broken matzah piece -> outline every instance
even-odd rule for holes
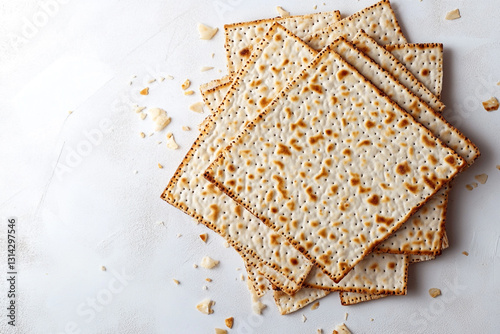
[[[339,283],[335,283],[316,266],[312,269],[303,285],[307,287],[329,290],[332,291],[347,291],[360,292],[374,294],[406,294],[407,281],[409,260],[407,255],[371,253],[358,263]]]
[[[384,0],[372,6],[364,9],[356,13],[349,17],[343,19],[336,23],[332,24],[315,34],[311,34],[304,38],[304,41],[316,50],[320,50],[334,41],[341,35],[349,40],[348,36],[353,36],[361,29],[365,29],[372,38],[376,39],[378,43],[382,45],[393,44],[402,44],[406,43],[406,39],[403,34],[388,0]]]
[[[300,286],[312,267],[311,263],[280,236],[208,182],[201,175],[217,150],[223,148],[248,120],[253,119],[274,97],[292,75],[305,67],[313,58],[316,52],[279,25],[274,25],[270,30],[249,61],[237,76],[241,79],[235,81],[231,89],[232,100],[225,99],[225,103],[214,116],[214,121],[204,129],[184,159],[162,196],[166,201],[194,217],[226,238],[232,245],[242,249],[256,258],[258,263],[267,264],[261,268],[262,273],[283,291],[291,293]],[[276,272],[280,272],[293,283],[293,287],[277,284]],[[279,68],[268,66],[269,62],[280,64]],[[275,274],[271,275],[264,269],[274,269]],[[236,93],[240,90],[251,95]]]
[[[223,78],[214,80],[208,83],[200,85],[200,91],[206,106],[208,107],[212,114],[215,112],[222,101],[224,97],[227,93],[232,82],[231,78],[228,76],[224,76]]]
[[[393,232],[436,192],[465,166],[464,160],[402,110],[331,50],[329,46],[291,83],[278,96],[219,156],[208,168],[204,176],[291,242],[337,283],[370,251]],[[405,142],[414,147],[412,154],[398,144]],[[428,163],[430,169],[424,172],[418,167]],[[436,158],[436,164],[429,163],[429,154]],[[405,127],[394,126],[404,123]]]
[[[289,314],[301,309],[309,304],[330,294],[330,291],[319,289],[314,288],[302,287],[295,295],[291,296],[279,290],[274,290],[273,295],[275,302],[278,307],[280,314],[284,315]]]
[[[402,84],[416,95],[433,109],[437,111],[441,111],[444,109],[445,105],[405,67],[399,62],[397,58],[384,48],[378,45],[376,41],[368,36],[362,29],[351,41],[357,48],[368,56],[380,66],[384,69],[392,74]]]
[[[389,73],[383,69],[370,58],[358,50],[350,43],[341,38],[340,42],[332,44],[332,48],[337,52],[361,73],[365,77],[384,93],[391,98],[404,110],[414,117],[436,136],[467,161],[470,166],[480,154],[476,146],[458,130],[449,123],[439,114],[422,101],[398,81]],[[399,126],[404,126],[402,122]]]
[[[443,73],[443,45],[439,43],[426,43],[424,44],[410,44],[386,45],[385,48],[395,57],[404,64],[406,68],[436,96],[440,98],[442,89]]]
[[[227,60],[228,72],[231,77],[246,63],[252,53],[253,47],[259,43],[265,33],[275,22],[282,25],[301,39],[307,35],[315,33],[326,27],[333,22],[340,20],[340,15],[339,11],[333,11],[331,12],[319,13],[307,15],[286,17],[287,18],[278,18],[266,19],[248,22],[228,24],[224,26],[225,34],[226,38],[225,45]]]

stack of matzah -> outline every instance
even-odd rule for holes
[[[285,315],[333,292],[339,290],[342,304],[348,305],[380,298],[392,294],[407,294],[408,264],[433,259],[447,246],[445,222],[449,182],[480,155],[476,146],[441,116],[444,106],[441,101],[443,49],[441,44],[409,44],[402,32],[388,1],[383,1],[344,19],[336,12],[262,20],[225,26],[228,76],[201,86],[205,103],[213,113],[199,126],[201,133],[178,168],[163,194],[162,198],[204,224],[224,238],[243,257],[254,294],[261,296],[271,288],[280,312]]]

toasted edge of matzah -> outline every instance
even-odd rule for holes
[[[273,296],[276,304],[281,315],[284,315],[292,313],[308,305],[309,304],[330,294],[330,291],[319,289],[307,287],[302,287],[295,295],[291,296],[279,290],[273,289]]]
[[[386,11],[391,17],[391,23],[394,27],[393,31],[396,32],[397,41],[395,40],[388,43],[381,43],[388,39],[387,37],[387,30],[378,33],[372,29],[373,33],[372,37],[376,36],[381,44],[405,44],[407,41],[397,20],[395,13],[392,8],[389,0],[383,0],[369,7],[363,9],[352,15],[326,27],[317,33],[308,36],[303,40],[317,50],[321,49],[331,43],[340,36],[346,37],[345,25],[352,23],[361,18],[365,19],[373,9],[379,9]],[[371,27],[363,26],[356,26],[356,32],[362,28],[367,29]],[[375,15],[375,19],[380,19],[379,15]],[[353,31],[352,35],[356,34]]]
[[[232,29],[239,28],[245,28],[250,29],[251,27],[255,27],[261,23],[265,23],[266,27],[270,27],[274,23],[283,23],[295,20],[301,20],[313,19],[318,16],[326,16],[330,15],[334,18],[333,21],[336,22],[341,18],[339,10],[335,10],[330,12],[322,12],[304,15],[300,15],[284,17],[277,17],[265,19],[261,19],[252,21],[228,24],[224,25],[225,40],[224,47],[226,51],[227,66],[229,75],[232,76],[240,70],[240,68],[236,68],[232,59],[233,53],[231,50],[230,42],[231,38],[229,34]],[[250,45],[245,48],[249,57],[252,52],[251,47]],[[245,64],[246,60],[245,60],[240,63]],[[292,30],[292,33],[298,34]],[[262,31],[262,33],[266,33],[266,31]],[[236,51],[241,52],[242,50]]]
[[[281,92],[254,121],[250,122],[235,140],[225,148],[225,149],[210,165],[204,173],[204,177],[239,203],[256,216],[260,216],[241,197],[216,179],[215,172],[215,167],[222,165],[221,161],[225,159],[224,152],[230,151],[233,147],[244,139],[243,137],[255,128],[257,123],[263,119],[280,101],[294,86],[298,80],[305,76],[309,76],[307,68],[293,80]],[[324,266],[320,264],[308,253],[301,247],[297,241],[287,236],[285,237],[317,266],[323,270],[328,275],[337,283],[365,256],[371,252],[376,246],[390,235],[390,233],[369,245],[364,249],[363,254],[335,275],[329,272]],[[453,172],[439,185],[423,200],[415,206],[396,224],[390,232],[394,232],[400,226],[414,213],[424,204],[428,201],[430,197],[457,175],[465,166],[464,159],[454,152],[450,150],[450,154],[454,156],[456,166]],[[333,51],[333,47],[334,42],[321,51],[319,55],[312,61],[308,68],[315,66],[321,61],[323,56],[330,53],[340,61],[346,68],[355,73],[361,78],[363,76],[355,68],[344,60]],[[364,79],[363,83],[370,88],[390,105],[410,120],[414,120],[412,116],[402,109],[369,81]],[[421,124],[415,121],[415,126],[420,127],[421,131],[434,140],[445,150],[449,149],[444,143]],[[276,229],[273,223],[263,217],[260,218],[269,226]],[[337,42],[346,40],[342,37],[340,37]],[[284,235],[279,229],[277,231]]]
[[[381,46],[373,39],[368,36],[364,30],[360,30],[352,40],[353,45],[367,55],[381,67],[392,74],[399,80],[399,82],[411,91],[422,100],[428,104],[432,108],[437,111],[442,111],[446,106],[425,86],[390,52]],[[405,74],[401,77],[400,73]]]
[[[340,292],[339,295],[341,302],[342,305],[345,306],[353,305],[358,303],[367,301],[376,300],[382,298],[390,296],[388,295],[382,295],[384,294],[377,295],[360,293],[352,292]]]
[[[409,71],[432,92],[439,98],[441,97],[443,77],[443,43],[406,43],[408,44],[386,45],[385,48],[392,54],[402,62]],[[430,53],[430,49],[437,49],[439,54],[436,58],[437,62],[437,80],[429,80],[424,68],[419,65],[427,61],[422,60],[422,61],[412,59],[406,60],[403,51],[408,54],[413,53],[415,56],[419,51],[421,55],[417,55],[417,59],[420,57],[425,57],[426,53]],[[430,61],[434,61],[431,58]]]

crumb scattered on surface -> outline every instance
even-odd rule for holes
[[[176,237],[178,238],[182,237],[182,234],[177,234]]]
[[[206,278],[205,281],[210,282],[212,282],[212,279],[210,278]]]
[[[500,169],[500,165],[496,165],[496,167],[499,171]]]
[[[240,276],[240,280],[243,281],[245,281],[245,277],[242,273]]]
[[[333,332],[333,334],[351,334],[351,332],[344,323],[343,323],[336,326]],[[373,321],[373,319],[370,320]]]
[[[207,242],[208,238],[208,234],[206,233],[202,234],[199,235],[200,239],[204,242]]]
[[[452,20],[459,19],[461,17],[459,9],[455,9],[453,10],[448,12],[445,17],[446,20]]]
[[[185,91],[184,94],[185,95],[187,96],[194,95],[195,91],[194,93],[194,90],[187,90],[189,91]]]
[[[252,307],[253,312],[258,315],[261,315],[263,310],[268,306],[259,301],[255,301],[257,302],[253,302]]]
[[[166,134],[167,140],[167,144],[166,142],[167,148],[174,150],[178,149],[179,147],[174,138],[173,134],[170,132]]]
[[[345,320],[346,322],[348,318],[348,314],[346,311],[345,316]]]
[[[74,112],[70,110],[69,112],[68,110],[68,114],[72,114]]]
[[[173,282],[177,285],[181,284],[180,283],[177,279],[173,279]]]
[[[201,288],[204,290],[208,290],[208,287],[206,285]]]
[[[211,56],[213,59],[215,57],[215,53],[212,53]]]
[[[145,138],[145,133],[144,132],[140,132],[140,136],[141,138]]]
[[[188,126],[182,126],[182,130],[185,131],[189,131],[192,129]]]
[[[429,290],[429,294],[432,298],[436,298],[437,296],[441,295],[441,290],[436,288],[432,288],[430,289]]]
[[[207,314],[211,314],[214,312],[211,308],[213,305],[213,301],[212,301],[208,299],[203,300],[203,301],[196,305],[196,307],[200,312],[209,315]]]
[[[316,10],[317,9],[317,5],[314,5],[313,9]]]
[[[158,168],[163,169],[163,164],[162,166],[159,162],[158,164]]]
[[[204,257],[203,257],[201,262],[200,264],[203,268],[210,269],[211,269],[219,264],[219,261],[213,259],[207,256],[206,256]]]
[[[149,93],[149,87],[145,87],[147,88],[142,89],[140,92],[141,95],[148,95]]]
[[[225,248],[229,248],[229,243],[226,241],[224,241],[223,245]]]
[[[215,328],[215,334],[226,334],[228,333],[227,330],[218,328]]]
[[[142,121],[143,120],[146,118],[147,114],[142,112],[138,114]]]
[[[489,112],[493,111],[498,110],[500,105],[498,100],[494,97],[491,97],[491,98],[483,102],[482,103],[484,109]]]
[[[467,251],[463,251],[462,254],[466,256],[470,255],[469,254]]]
[[[137,106],[136,104],[134,111],[136,112],[134,113],[140,113],[147,108],[142,106]]]
[[[163,82],[165,79],[165,77],[160,77],[159,80],[161,82]]]
[[[156,131],[160,131],[164,129],[171,122],[171,118],[167,116],[167,115],[166,111],[160,108],[151,108],[147,110],[148,115],[150,116],[155,124],[155,126],[154,130]]]
[[[311,307],[311,310],[315,310],[319,307],[320,303],[319,302],[315,302]]]
[[[469,184],[468,184],[465,186],[467,190],[472,191],[473,189],[473,187]]]
[[[306,316],[303,314],[302,317],[302,321],[305,323],[307,320]]]
[[[171,80],[175,79],[174,78],[172,75],[168,75],[167,74],[166,79]]]
[[[107,269],[105,266],[101,266],[101,270],[104,271],[108,270]]]
[[[290,12],[287,11],[280,6],[277,6],[276,9],[277,13],[282,17],[286,17],[290,16]]]
[[[204,66],[201,68],[201,72],[209,71],[213,69],[214,67],[207,66]]]
[[[198,265],[197,264],[193,264],[193,268],[196,268],[194,269],[198,268]]]
[[[134,174],[138,174],[138,171],[136,170],[134,170]]]
[[[234,322],[234,318],[232,317],[227,318],[225,320],[225,324],[228,328],[232,329]]]
[[[156,79],[151,79],[147,82],[150,83],[152,83],[156,81]]]
[[[203,113],[203,109],[204,103],[202,102],[197,102],[189,106],[189,109],[192,111],[199,113]]]
[[[483,174],[476,175],[475,178],[480,184],[485,184],[487,182],[488,176],[488,175],[483,173]]]
[[[185,90],[189,88],[191,84],[190,80],[188,79],[187,78],[181,86],[182,89]]]
[[[477,188],[478,187],[478,183],[475,182],[471,183],[471,184],[473,188]]]
[[[213,28],[204,24],[200,23],[198,25],[198,30],[200,39],[207,40],[211,40],[218,31],[218,28]]]

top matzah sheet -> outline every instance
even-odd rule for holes
[[[384,0],[374,5],[364,9],[342,20],[323,29],[317,33],[309,35],[303,40],[316,50],[320,50],[334,41],[339,37],[342,36],[349,40],[349,36],[353,36],[361,29],[365,29],[370,36],[377,40],[380,45],[395,44],[403,44],[407,42],[403,34],[388,0]]]
[[[225,44],[228,72],[232,77],[245,63],[249,58],[252,52],[252,47],[258,44],[264,34],[275,22],[280,24],[301,39],[310,34],[314,34],[329,25],[340,20],[340,15],[339,11],[331,11],[333,12],[318,13],[306,15],[281,18],[264,19],[255,21],[230,24],[224,26],[226,40]]]
[[[443,72],[443,45],[439,43],[427,43],[423,44],[412,44],[386,45],[385,48],[401,62],[404,63],[405,67],[421,82],[435,95],[439,98],[442,90]]]
[[[274,89],[286,83],[297,72],[305,67],[314,58],[315,52],[280,25],[273,25],[246,65],[239,73],[232,86],[227,98],[217,113],[213,115],[213,123],[209,121],[179,167],[162,196],[168,202],[186,212],[231,241],[231,244],[243,249],[257,258],[257,262],[262,262],[280,272],[298,285],[302,283],[312,266],[303,256],[280,236],[204,179],[201,175],[217,150],[225,147],[247,121],[254,118],[274,97],[279,91]],[[293,292],[293,288],[279,285],[276,277],[265,276],[287,293]],[[270,61],[280,65],[279,70],[273,66],[269,66]],[[251,95],[237,94],[239,89]],[[238,111],[229,114],[228,110]]]
[[[232,144],[227,147],[207,170],[204,176],[288,239],[337,283],[367,254],[380,242],[393,232],[465,165],[465,161],[385,96],[340,57],[327,47],[271,104],[255,121],[251,122]],[[425,181],[430,174],[422,172],[418,167],[427,161],[431,153],[438,161],[429,172],[435,180],[431,186]],[[409,143],[415,148],[410,154],[408,149],[401,149],[401,142]]]

